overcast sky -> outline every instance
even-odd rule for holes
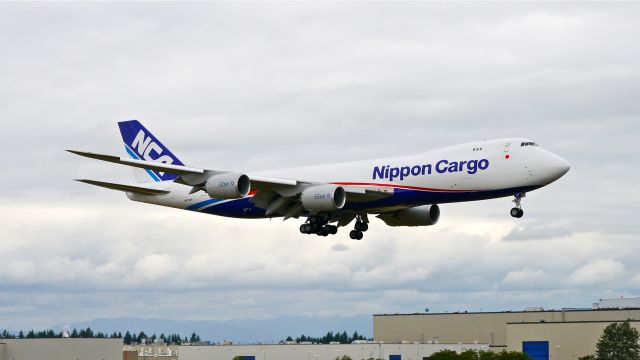
[[[640,125],[640,4],[636,3],[240,3],[55,3],[0,3],[0,146],[3,150],[0,202],[0,328],[36,328],[101,317],[133,316],[180,319],[272,318],[281,315],[339,315],[431,311],[522,309],[526,306],[589,307],[597,298],[640,295],[639,177]],[[138,118],[188,165],[244,171],[409,154],[474,140],[512,136],[527,137],[569,160],[573,168],[564,178],[527,196],[524,219],[510,218],[511,198],[441,206],[441,222],[431,228],[389,228],[376,218],[363,241],[351,241],[346,233],[324,238],[299,235],[300,220],[243,220],[222,218],[128,201],[123,194],[72,182],[73,178],[130,181],[130,169],[66,154],[67,148],[119,154],[122,148],[116,121]]]

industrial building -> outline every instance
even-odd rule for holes
[[[93,339],[71,338],[41,339],[12,339],[0,340],[0,360],[30,360],[34,359],[61,360],[212,360],[230,360],[237,356],[245,360],[332,360],[343,355],[348,355],[355,360],[381,359],[386,360],[420,360],[442,350],[461,352],[466,350],[483,351],[524,351],[534,360],[575,360],[583,356],[595,353],[596,345],[605,327],[613,323],[629,321],[632,327],[640,330],[640,298],[621,298],[617,299],[602,299],[593,305],[593,309],[575,309],[545,310],[541,308],[529,308],[523,311],[390,314],[373,315],[374,341],[349,344],[281,344],[170,346],[160,343],[123,346],[122,339]]]
[[[493,351],[525,351],[535,360],[571,360],[594,353],[597,342],[604,328],[612,323],[630,320],[632,326],[640,329],[640,305],[637,298],[628,299],[605,299],[595,304],[593,309],[578,309],[544,310],[540,308],[531,308],[523,311],[432,313],[398,314],[386,314],[374,315],[374,340],[386,343],[416,342],[425,343],[488,343]]]
[[[609,321],[580,321],[576,322],[547,322],[525,323],[507,323],[507,350],[523,351],[535,360],[553,359],[572,360],[595,353],[597,342],[605,327],[613,323]],[[640,331],[640,320],[631,320],[630,325]]]
[[[231,360],[238,355],[244,360],[333,360],[344,355],[348,355],[355,360],[379,359],[398,360],[420,360],[442,350],[450,350],[458,352],[467,350],[488,351],[490,346],[478,344],[379,344],[368,343],[364,344],[323,344],[269,345],[237,345],[227,346],[223,345],[211,346],[185,346],[180,348],[180,360]]]
[[[123,344],[122,339],[95,339],[73,338],[53,338],[51,339],[4,339],[0,340],[0,360],[34,360],[38,359],[55,360],[123,360]]]

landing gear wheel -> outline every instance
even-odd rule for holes
[[[329,232],[332,236],[333,235],[337,234],[337,230],[338,230],[337,226],[334,225],[330,225],[328,226]]]
[[[300,224],[300,232],[304,234],[308,233],[306,231],[306,224],[302,224],[301,226]]]
[[[311,234],[312,232],[312,226],[309,224],[304,224],[305,229],[305,233],[307,234]]]
[[[329,228],[328,230],[327,226],[325,226],[319,229],[321,230],[318,231],[318,235],[322,236],[326,236],[325,237],[329,235]]]
[[[356,240],[361,240],[363,237],[363,233],[360,231],[356,230],[352,230],[351,232],[350,230],[350,238]]]
[[[368,224],[363,222],[356,222],[355,226],[355,230],[363,232],[366,232],[368,229]]]
[[[517,218],[521,218],[525,212],[520,208],[515,207],[510,210],[510,214],[511,216]]]
[[[515,207],[510,210],[510,214],[511,216],[516,218],[520,218],[523,216],[524,212],[521,207],[521,202],[522,198],[526,197],[526,193],[522,192],[523,193],[519,192],[514,195],[514,197],[515,197],[513,201],[515,203]]]

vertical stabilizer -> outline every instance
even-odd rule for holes
[[[180,165],[184,165],[180,160],[137,120],[129,120],[118,123],[122,138],[124,142],[124,147],[127,154],[132,158],[141,160],[161,162],[167,164]],[[170,181],[175,179],[178,175],[146,169],[134,168],[134,176],[138,182],[149,182]]]

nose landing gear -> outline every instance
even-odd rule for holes
[[[521,193],[519,192],[514,195],[515,197],[516,198],[512,201],[515,203],[515,207],[510,210],[510,215],[515,218],[520,218],[523,216],[524,212],[521,207],[521,199],[525,197],[526,197],[526,193]]]

